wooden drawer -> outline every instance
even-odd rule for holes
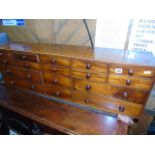
[[[39,83],[41,83],[42,79],[41,74],[40,72],[36,71],[29,70],[16,67],[5,67],[3,70],[4,74],[8,76],[11,76],[19,78],[25,80],[33,81]]]
[[[79,79],[84,79],[92,81],[101,82],[106,82],[107,80],[107,74],[102,73],[98,74],[88,72],[76,71],[72,70],[71,75],[72,73],[72,77]]]
[[[79,70],[86,71],[86,70],[91,72],[98,73],[107,73],[108,69],[108,68],[107,64],[101,62],[97,62],[85,60],[77,60],[79,59],[75,60],[76,59],[72,60],[71,64],[72,70]]]
[[[31,91],[38,92],[39,93],[43,93],[44,95],[44,90],[43,85],[34,83],[32,82],[30,82],[23,80],[22,81],[18,79],[12,77],[6,76],[5,77],[5,83],[9,86],[16,87],[21,89],[25,89]]]
[[[41,54],[39,55],[41,63],[49,64],[54,65],[58,65],[68,67],[70,66],[70,62],[69,58],[68,58],[61,56],[49,55],[45,54],[47,55],[43,54]]]
[[[46,83],[60,86],[70,87],[71,88],[72,87],[72,83],[70,78],[64,76],[54,75],[54,74],[49,72],[45,72],[44,75],[44,80]]]
[[[36,63],[28,61],[22,61],[18,60],[17,62],[16,60],[16,66],[21,67],[27,69],[35,70],[40,71],[41,69],[41,67],[39,63]]]
[[[38,63],[36,62],[39,62],[39,58],[38,55],[33,54],[21,53],[18,52],[18,53],[13,52],[13,55],[15,59],[22,61],[34,62]]]
[[[66,76],[70,76],[70,68],[65,68],[60,66],[45,64],[47,65],[43,65],[42,67],[45,72],[47,71],[54,74],[58,74]]]
[[[110,65],[110,73],[118,74],[119,75],[123,74],[124,75],[136,76],[145,77],[149,77],[147,78],[154,77],[155,75],[155,70],[153,68],[149,67],[141,67],[129,65],[125,65],[113,64],[114,65]]]
[[[153,84],[154,80],[155,79],[150,78],[134,77],[119,75],[112,74],[110,75],[109,76],[109,83],[115,84],[116,85],[125,86],[138,89],[145,90],[150,90]]]
[[[119,87],[115,86],[105,83],[101,84],[101,83],[90,82],[85,80],[82,80],[74,79],[74,85],[73,83],[74,90],[77,90],[85,92],[90,93],[98,94],[102,96],[106,95],[125,100],[142,104],[144,103],[147,97],[148,93],[140,90],[136,90],[128,88]]]
[[[69,99],[70,101],[71,97],[71,90],[69,88],[52,85],[49,85],[45,84],[45,90],[46,94],[52,96],[65,99]]]
[[[6,65],[10,65],[13,64],[13,61],[11,53],[3,51],[0,51],[0,64]]]
[[[96,95],[91,94],[87,94],[76,91],[74,91],[73,94],[73,101],[81,104],[87,106],[94,108],[98,110],[102,110],[108,112],[114,113],[116,114],[120,113],[131,116],[132,117],[139,117],[143,109],[143,106],[139,104],[132,103],[117,99],[108,97],[103,97]]]

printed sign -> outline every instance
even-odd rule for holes
[[[2,19],[2,25],[5,26],[24,26],[25,23],[23,19]]]
[[[119,74],[123,73],[123,72],[122,68],[115,68],[115,73],[119,73]]]

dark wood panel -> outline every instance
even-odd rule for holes
[[[127,115],[131,117],[136,118],[140,117],[141,113],[142,113],[143,107],[142,105],[129,102],[123,101],[124,100],[120,100],[113,98],[107,97],[103,97],[96,95],[92,94],[88,94],[77,91],[74,91],[73,94],[73,101],[77,102],[78,103],[84,104],[84,105],[92,107],[96,109],[102,110],[108,112],[119,114],[119,113],[122,114]]]
[[[71,62],[72,71],[73,70],[80,70],[85,71],[83,70],[87,71],[85,70],[96,73],[102,72],[100,73],[107,73],[108,69],[108,68],[107,64],[106,64],[102,62],[93,61],[87,60],[83,60],[73,59]]]
[[[45,72],[44,73],[44,81],[49,84],[57,85],[60,86],[58,85],[68,87],[72,88],[70,87],[72,87],[72,83],[70,78],[64,76],[53,74],[55,73]]]
[[[45,90],[46,94],[50,96],[54,96],[60,98],[66,99],[70,100],[71,98],[71,92],[72,94],[71,89],[64,87],[56,86],[51,84],[49,85],[45,84]]]
[[[151,67],[145,67],[147,66],[140,67],[132,65],[125,65],[115,64],[111,64],[110,67],[110,73],[121,75],[125,75],[134,76],[146,77],[151,78],[149,77],[154,77],[155,73],[155,69]],[[118,70],[122,70],[123,71],[118,73],[117,69]]]
[[[74,89],[77,90],[89,93],[91,92],[92,93],[103,95],[108,95],[125,100],[129,101],[143,104],[146,99],[147,95],[147,93],[139,90],[137,90],[126,88],[114,86],[106,83],[102,84],[94,82],[91,82],[83,80],[74,79]]]
[[[149,90],[151,89],[154,82],[154,79],[152,78],[147,78],[133,77],[120,75],[110,74],[109,79],[109,83],[111,83],[117,85],[129,87],[143,90]]]
[[[76,71],[72,70],[71,75],[72,73],[72,77],[80,79],[83,79],[91,81],[102,82],[107,82],[108,76],[107,74],[102,73],[98,74],[96,73],[92,73],[88,71],[86,72],[80,71]]]
[[[7,75],[8,76],[13,76],[15,79],[15,76],[18,80],[18,78],[21,79],[25,80],[32,81],[39,83],[43,82],[42,81],[42,76],[41,72],[37,71],[29,70],[17,67],[6,67],[3,69],[3,73]]]
[[[39,55],[41,63],[54,65],[58,65],[68,67],[70,66],[70,59],[66,57],[61,56],[49,55],[45,54],[41,54]]]
[[[44,89],[43,85],[36,83],[29,82],[24,80],[19,80],[19,79],[7,76],[4,77],[6,85],[13,87],[16,87],[22,89],[26,89],[27,90],[36,92],[44,94]]]

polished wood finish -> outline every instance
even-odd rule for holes
[[[77,135],[81,134],[82,135],[99,135],[124,134],[128,134],[128,125],[116,119],[116,118],[97,113],[96,113],[69,105],[61,103],[54,102],[39,96],[20,90],[12,89],[1,85],[0,88],[0,107],[10,110],[34,121],[51,129],[55,129],[57,131],[66,134]]]
[[[35,76],[33,80],[23,78],[25,83],[30,81],[35,85],[40,84],[43,88],[43,92],[45,89],[45,94],[49,96],[53,96],[67,101],[68,99],[80,104],[84,102],[86,106],[91,101],[93,101],[89,106],[98,110],[109,111],[113,113],[119,114],[121,112],[132,117],[136,118],[140,117],[154,82],[155,78],[155,60],[151,53],[147,52],[147,53],[118,50],[114,49],[98,48],[94,48],[79,46],[52,45],[48,44],[38,43],[39,44],[31,43],[26,43],[14,44],[13,43],[0,47],[1,55],[3,62],[5,55],[9,55],[9,61],[4,62],[4,66],[10,67],[9,65],[17,67],[17,70],[21,68],[27,70],[26,72],[39,71],[41,75],[41,81],[37,80]],[[113,99],[109,106],[104,106],[109,104],[103,101],[106,96]],[[76,91],[84,96],[80,97],[75,100],[75,91]],[[15,77],[15,74],[9,77],[12,78],[18,78],[19,79],[23,77],[24,74],[17,77]],[[113,105],[115,108],[113,109],[109,108]],[[101,105],[99,101],[106,104]],[[97,103],[98,106],[96,106],[92,103]],[[92,94],[96,96],[96,98],[92,96]],[[89,98],[85,98],[88,94]],[[24,87],[29,90],[31,89]],[[20,84],[21,88],[23,86]],[[120,100],[122,104],[120,104]]]

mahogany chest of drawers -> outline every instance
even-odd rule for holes
[[[11,43],[0,47],[0,69],[3,74],[5,82],[7,86],[15,87],[57,98],[68,101],[97,110],[103,111],[116,114],[124,114],[134,118],[140,117],[155,80],[155,59],[149,52],[143,53],[139,53],[128,51],[110,49],[98,48],[93,49],[88,47],[69,46],[59,45],[55,45],[20,43],[21,44]]]

